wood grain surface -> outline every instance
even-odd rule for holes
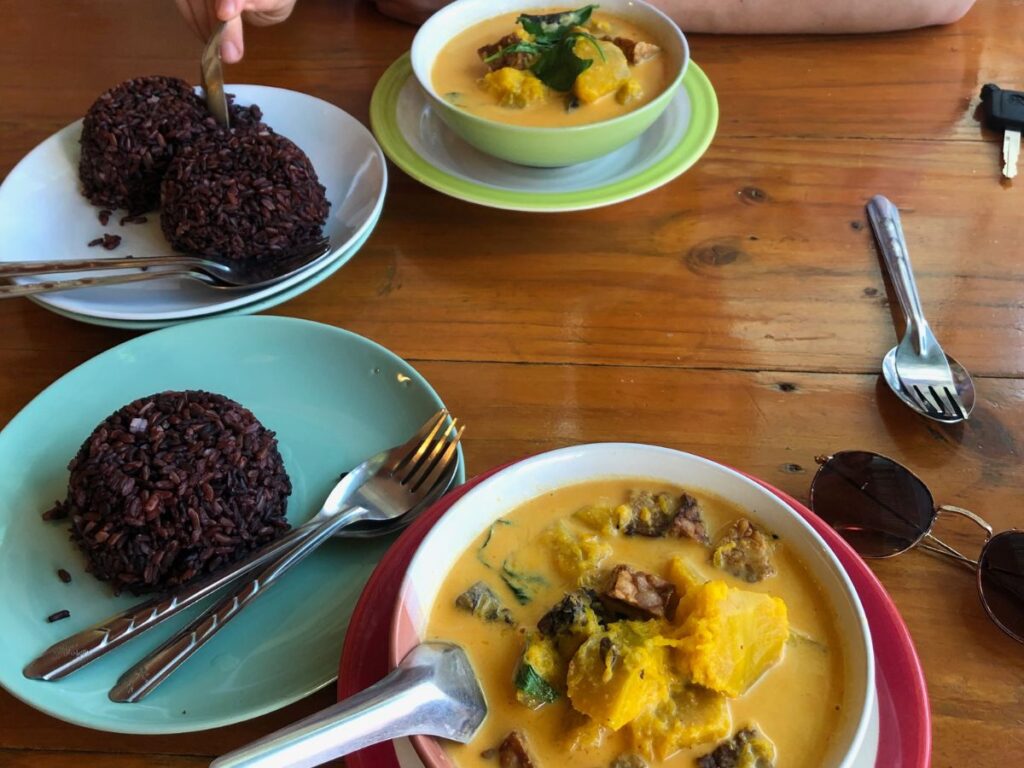
[[[940,502],[967,506],[1000,528],[1024,527],[1024,276],[1019,249],[1024,237],[1024,187],[1000,181],[999,138],[980,127],[975,113],[981,84],[990,81],[1024,90],[1024,1],[981,0],[963,21],[950,27],[863,37],[693,37],[693,55],[716,87],[722,111],[718,134],[706,156],[682,178],[637,200],[597,211],[555,215],[504,213],[445,198],[395,171],[382,221],[361,253],[334,277],[271,312],[322,321],[366,335],[413,362],[468,425],[466,453],[470,474],[538,450],[599,440],[643,441],[689,450],[734,465],[805,499],[817,454],[858,447],[887,453],[919,472]],[[196,79],[199,48],[168,0],[0,0],[0,177],[49,134],[79,117],[100,92],[127,77],[160,73]],[[1006,766],[1024,753],[1024,650],[986,620],[971,574],[922,553],[873,565],[906,619],[924,664],[933,707],[934,766]],[[384,19],[368,1],[299,0],[294,17],[282,26],[247,31],[247,59],[226,72],[230,81],[287,87],[327,99],[366,122],[371,89],[389,63],[408,48],[415,29]],[[975,416],[963,427],[942,428],[908,413],[879,380],[880,358],[896,341],[889,294],[863,213],[865,201],[882,192],[899,204],[926,310],[943,345],[976,375],[980,400]],[[233,727],[182,736],[135,737],[89,731],[48,718],[0,691],[0,766],[195,766],[332,702],[329,690],[280,711]],[[67,321],[25,300],[0,302],[0,425],[67,370],[134,334]],[[942,522],[949,540],[973,553],[983,543],[969,527]]]

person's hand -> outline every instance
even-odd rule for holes
[[[243,21],[259,26],[271,25],[285,20],[293,10],[296,0],[176,0],[178,8],[193,31],[204,41],[208,40],[216,26],[222,21],[227,22],[222,38],[221,57],[225,63],[237,63],[244,54],[243,33]]]
[[[393,18],[413,24],[420,24],[435,12],[449,3],[452,0],[376,0],[377,7],[380,12]]]

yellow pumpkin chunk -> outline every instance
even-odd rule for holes
[[[592,41],[581,37],[574,45],[573,52],[578,58],[591,60],[592,64],[577,77],[573,86],[573,93],[582,103],[591,103],[606,95],[616,92],[630,79],[630,70],[625,55],[620,48],[608,41]]]
[[[606,506],[586,506],[573,513],[573,519],[590,529],[606,536],[614,536],[629,523],[632,517],[632,511],[628,505],[621,504],[612,509]]]
[[[642,98],[644,93],[641,83],[635,79],[631,78],[620,86],[616,93],[616,100],[619,104],[626,105],[630,104]]]
[[[484,89],[495,97],[498,103],[502,106],[517,108],[523,108],[546,101],[548,93],[547,87],[535,76],[531,72],[510,67],[503,67],[484,76],[481,82]]]
[[[729,587],[725,582],[715,580],[702,585],[694,594],[689,613],[679,630],[677,658],[680,668],[693,682],[731,697],[736,697],[742,694],[782,657],[789,630],[786,605],[781,599],[770,595]]]
[[[731,729],[731,717],[727,700],[722,694],[695,686],[674,686],[670,696],[655,708],[635,719],[629,726],[634,749],[649,758],[655,757],[659,760],[664,760],[678,750],[721,740],[729,734]]]
[[[579,585],[587,584],[603,560],[612,553],[611,545],[592,535],[576,535],[561,521],[543,533],[544,541],[551,549],[557,569],[565,576],[575,579]]]
[[[582,644],[570,663],[567,679],[569,697],[574,708],[616,731],[667,697],[669,673],[666,640],[659,633],[659,622],[621,621],[609,625],[606,630],[592,636]]]

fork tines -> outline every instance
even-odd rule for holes
[[[928,413],[937,417],[960,420],[966,420],[967,416],[961,400],[954,387],[948,386],[937,389],[935,386],[920,387],[917,383],[906,388],[911,397],[917,402],[918,406]]]
[[[453,418],[450,424],[446,425],[438,438],[434,440],[432,448],[409,466],[407,474],[401,482],[415,493],[422,489],[429,494],[444,479],[453,463],[458,444],[464,431],[465,426],[458,426],[458,418]]]

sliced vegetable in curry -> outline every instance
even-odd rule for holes
[[[522,122],[516,113],[532,115],[524,124],[572,124],[600,120],[635,109],[661,92],[667,84],[667,68],[664,53],[651,34],[625,19],[608,14],[595,15],[599,5],[588,5],[575,9],[502,16],[470,28],[454,38],[438,57],[432,78],[439,93],[459,92],[464,98],[450,102],[462,109],[509,122]],[[464,60],[474,51],[464,39],[476,40],[475,65]],[[499,111],[488,109],[488,105],[500,107]]]

